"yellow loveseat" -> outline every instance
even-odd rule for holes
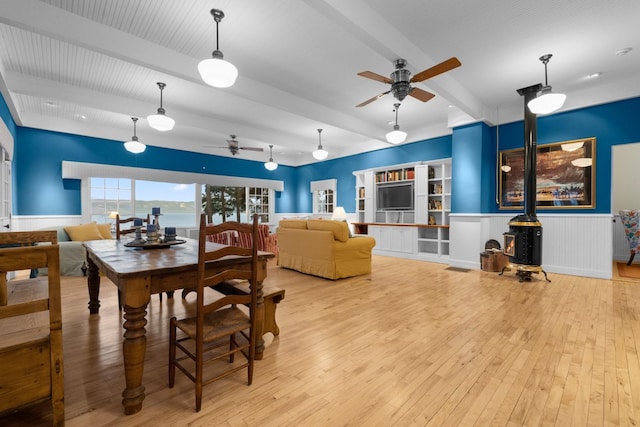
[[[333,280],[348,277],[371,273],[371,253],[375,243],[375,239],[367,236],[350,237],[347,223],[342,221],[289,219],[280,221],[277,231],[278,251],[278,265],[283,267]]]

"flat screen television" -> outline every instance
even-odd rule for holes
[[[414,185],[412,181],[408,183],[406,183],[387,185],[379,185],[377,188],[377,210],[414,210]]]

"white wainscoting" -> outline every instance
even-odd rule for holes
[[[561,214],[538,214],[537,216],[543,227],[542,268],[549,273],[557,273],[609,279],[612,277],[613,246],[613,228],[612,215],[607,214],[581,215]],[[450,237],[450,266],[479,269],[479,253],[483,251],[485,242],[490,239],[496,239],[503,245],[503,233],[508,231],[508,221],[517,214],[482,215],[476,214],[451,214],[450,219],[451,226]]]
[[[66,226],[79,225],[83,223],[81,215],[56,215],[52,216],[48,215],[44,216],[32,215],[34,216],[12,216],[11,223],[11,227],[12,231],[30,231],[59,226]]]

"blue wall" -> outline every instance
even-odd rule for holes
[[[611,154],[613,145],[640,142],[640,97],[547,116],[537,117],[537,144],[542,145],[555,142],[592,137],[596,138],[595,172],[596,176],[596,205],[594,209],[566,210],[546,209],[542,212],[586,213],[611,213]],[[522,120],[499,127],[500,150],[524,147],[524,124]],[[498,206],[494,203],[494,208],[489,212],[499,212]]]
[[[424,160],[431,160],[451,157],[451,136],[445,136],[415,143],[391,147],[356,155],[320,162],[298,167],[298,184],[297,188],[298,206],[298,213],[312,213],[312,202],[310,190],[310,182],[319,180],[332,179],[337,179],[337,206],[343,206],[347,212],[355,213],[355,189],[356,183],[353,171],[382,167],[389,165],[406,163]]]
[[[0,95],[0,117],[4,122],[12,135],[14,139],[14,143],[16,140],[16,125],[12,117],[9,109],[2,95]]]
[[[283,166],[272,172],[266,170],[261,162],[215,156],[150,146],[142,154],[132,154],[125,150],[122,142],[28,128],[18,127],[18,136],[13,164],[13,175],[16,183],[13,200],[13,212],[19,215],[81,215],[80,180],[69,179],[64,181],[61,177],[61,164],[62,160],[93,163],[222,175],[281,180],[285,181],[285,188],[296,183],[296,173],[295,168]],[[280,196],[276,200],[276,208],[295,211],[295,199]]]
[[[355,212],[355,179],[353,171],[404,163],[452,157],[453,173],[452,211],[468,213],[496,213],[500,211],[495,200],[497,151],[495,134],[499,132],[499,150],[523,147],[524,141],[523,121],[502,125],[497,128],[478,123],[454,129],[453,134],[415,143],[396,146],[357,155],[295,167],[280,166],[275,172],[266,171],[262,163],[148,146],[145,153],[134,155],[124,149],[122,142],[47,131],[16,126],[3,99],[0,96],[0,115],[14,136],[13,182],[14,188],[13,213],[17,215],[80,215],[80,181],[61,179],[61,161],[63,160],[267,179],[284,180],[284,192],[276,192],[276,213],[296,212],[307,213],[312,211],[310,181],[337,178],[337,204],[345,207],[347,212]],[[556,211],[566,213],[610,213],[611,195],[611,145],[640,142],[640,126],[636,124],[640,113],[640,98],[626,100],[538,118],[538,144],[590,137],[596,137],[596,208],[590,209]]]

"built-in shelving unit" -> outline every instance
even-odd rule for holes
[[[412,163],[354,172],[356,179],[356,197],[357,221],[354,225],[357,233],[370,235],[377,239],[373,253],[433,260],[440,260],[449,256],[449,220],[451,201],[451,159]]]

